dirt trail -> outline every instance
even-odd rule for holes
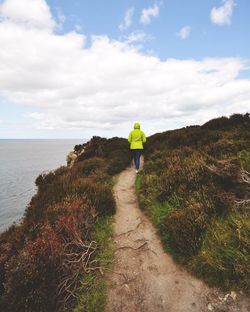
[[[237,293],[237,299],[233,300],[234,294],[229,296],[210,289],[201,281],[193,277],[175,264],[170,256],[164,252],[163,248],[154,228],[150,222],[138,208],[137,200],[134,187],[135,175],[134,169],[131,167],[121,173],[117,183],[114,188],[117,207],[117,212],[115,218],[115,235],[116,247],[113,271],[109,276],[111,283],[108,293],[108,300],[106,308],[106,312],[156,312],[165,311],[172,312],[235,311],[248,312],[248,309],[246,300],[238,300],[239,296]]]

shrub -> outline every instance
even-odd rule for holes
[[[51,311],[55,310],[55,301],[57,288],[57,284],[60,274],[60,255],[62,252],[62,246],[56,235],[50,227],[45,225],[36,240],[27,242],[22,250],[17,255],[12,257],[5,265],[5,274],[6,274],[4,287],[6,295],[4,300],[10,311]]]
[[[171,248],[179,254],[185,257],[195,256],[198,252],[202,243],[202,236],[206,230],[208,221],[208,217],[204,211],[201,206],[195,205],[197,206],[192,206],[182,209],[176,210],[168,214],[165,221],[165,224],[170,237]]]
[[[72,187],[74,191],[74,193],[79,194],[87,194],[88,197],[90,201],[94,206],[97,212],[101,215],[109,215],[114,213],[115,211],[115,202],[109,185],[101,183],[93,183],[90,179],[84,178],[79,178],[72,183]]]
[[[240,152],[239,155],[241,166],[242,168],[248,172],[250,172],[250,150],[244,150]]]
[[[78,161],[72,169],[71,175],[75,176],[76,177],[80,175],[85,177],[93,175],[100,173],[100,171],[105,171],[106,169],[107,163],[103,158],[97,157],[92,157],[94,158],[87,159],[83,161],[79,162]]]
[[[229,120],[228,118],[223,116],[223,117],[213,119],[209,121],[202,125],[203,130],[204,129],[217,130],[225,129],[230,126]]]
[[[211,285],[223,286],[225,288],[241,288],[248,292],[250,285],[249,286],[250,271],[249,267],[250,257],[250,220],[249,215],[245,212],[242,214],[236,212],[225,218],[218,218],[213,221],[205,236],[199,255],[191,261],[190,266],[197,275],[204,278]]]
[[[221,117],[213,119],[207,122],[203,125],[202,124],[202,128],[206,129],[217,130],[222,130],[229,129],[235,127],[240,126],[245,123],[248,123],[248,126],[250,121],[249,115],[248,113],[244,115],[240,114],[234,114],[230,116],[230,118],[225,117]]]

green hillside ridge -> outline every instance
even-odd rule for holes
[[[212,120],[201,126],[194,126],[166,132],[153,135],[149,138],[145,152],[145,168],[136,179],[136,186],[139,198],[140,206],[151,219],[157,228],[165,249],[172,254],[177,261],[185,266],[199,277],[203,278],[209,285],[225,288],[236,288],[249,292],[250,270],[250,158],[250,121],[249,114],[244,115],[236,114],[229,118],[223,117]]]
[[[68,160],[68,166],[63,166],[54,171],[37,176],[36,183],[38,190],[27,207],[21,223],[12,225],[8,230],[0,234],[0,311],[12,312],[19,311],[81,311],[96,312],[104,310],[107,284],[104,273],[112,269],[113,249],[112,226],[112,217],[115,212],[115,200],[112,192],[115,176],[131,164],[131,156],[127,140],[122,138],[107,139],[94,136],[88,143],[75,146],[76,157]],[[136,186],[141,207],[156,226],[165,248],[172,253],[176,260],[210,284],[226,288],[236,287],[246,292],[249,291],[249,273],[250,221],[249,217],[250,153],[250,121],[249,114],[243,115],[236,114],[228,118],[224,117],[212,120],[201,126],[193,126],[157,134],[149,137],[145,147],[145,167],[137,177]]]

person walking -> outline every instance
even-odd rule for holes
[[[134,126],[134,130],[132,130],[129,134],[128,141],[130,144],[130,148],[133,154],[134,164],[136,172],[137,173],[138,173],[140,166],[140,158],[143,148],[143,143],[147,142],[146,141],[146,137],[145,134],[140,128],[140,124],[137,122],[135,122]]]

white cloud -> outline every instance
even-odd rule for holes
[[[126,36],[125,36],[120,39],[125,39],[125,42],[128,44],[144,42],[152,40],[153,38],[152,36],[148,34],[143,31],[139,30],[138,30],[136,31],[135,31]]]
[[[145,41],[147,36],[145,32],[141,31],[136,31],[138,32],[133,32],[128,36],[127,37],[127,43],[131,43],[140,41],[141,42]]]
[[[176,33],[177,37],[179,37],[181,39],[185,39],[189,37],[191,31],[191,27],[189,26],[185,26],[183,27],[179,30],[180,31]]]
[[[75,25],[75,30],[79,32],[83,31],[82,30],[82,26],[78,24]]]
[[[123,21],[119,26],[119,28],[122,32],[123,31],[127,29],[132,25],[132,21],[134,13],[134,8],[132,7],[130,8],[128,8],[125,13]]]
[[[25,111],[30,108],[30,112],[27,116],[34,122],[34,127],[48,129],[79,129],[83,132],[88,130],[97,134],[108,133],[112,135],[125,135],[135,119],[142,122],[148,133],[195,123],[202,123],[212,117],[250,110],[250,79],[237,79],[240,72],[249,66],[245,60],[237,58],[215,58],[200,60],[186,60],[170,59],[162,60],[156,56],[147,55],[137,49],[133,44],[136,40],[144,40],[143,33],[131,35],[130,42],[112,40],[105,36],[93,36],[89,46],[85,47],[85,36],[75,32],[59,35],[48,29],[24,26],[22,21],[3,19],[0,23],[0,95],[10,102],[22,106],[26,106]]]
[[[231,19],[233,12],[233,8],[235,5],[234,0],[222,0],[222,5],[219,7],[213,7],[211,11],[210,16],[212,22],[218,25],[227,25],[231,24]]]
[[[55,8],[57,20],[57,24],[56,25],[58,29],[62,30],[63,28],[63,26],[66,20],[66,16],[63,13],[61,9],[62,8],[56,7],[58,8]]]
[[[29,117],[32,118],[36,120],[43,120],[44,118],[44,114],[42,113],[35,112],[31,112],[26,114],[25,113],[25,117]]]
[[[151,22],[151,18],[153,17],[157,17],[159,14],[159,7],[156,3],[153,7],[150,7],[146,9],[144,8],[142,11],[140,19],[140,22],[144,24],[150,24]]]
[[[5,0],[0,5],[0,19],[6,21],[13,22],[25,25],[33,28],[46,29],[53,29],[55,25],[55,21],[53,19],[49,8],[45,0]]]

